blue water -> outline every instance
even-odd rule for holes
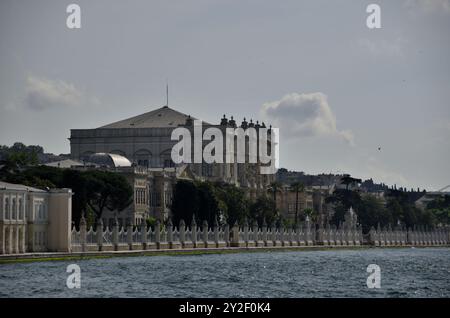
[[[7,297],[450,297],[450,248],[405,248],[403,249],[377,249],[248,253],[184,256],[124,257],[71,261],[41,262],[9,264],[0,265],[0,297]],[[81,267],[81,289],[69,289],[66,285],[66,267],[73,262]],[[381,289],[369,289],[366,284],[368,274],[365,269],[372,263],[381,266]]]

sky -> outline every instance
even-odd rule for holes
[[[166,104],[166,83],[169,82],[169,107],[212,123],[219,123],[224,113],[240,122],[245,116],[280,128],[280,166],[308,173],[349,173],[353,176],[399,186],[437,190],[450,184],[450,0],[370,0],[291,0],[185,0],[143,1],[91,0],[52,1],[0,0],[0,144],[11,145],[16,141],[43,146],[47,153],[70,153],[70,129],[94,128],[158,108]],[[366,8],[372,2],[381,7],[381,29],[368,29]],[[81,7],[81,29],[68,29],[66,8],[73,2]]]

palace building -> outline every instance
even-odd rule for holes
[[[43,190],[18,184],[13,184],[0,181],[0,254],[12,254],[30,252],[43,252],[47,251],[58,252],[70,252],[70,240],[72,212],[72,193],[70,189],[55,189]]]
[[[266,193],[268,185],[275,180],[275,175],[260,174],[259,163],[224,163],[197,163],[175,164],[172,160],[171,155],[172,147],[179,141],[171,139],[172,131],[179,126],[192,129],[195,118],[166,106],[143,114],[92,129],[72,129],[70,136],[71,159],[83,162],[93,162],[92,157],[112,156],[117,160],[130,162],[129,167],[119,167],[113,164],[106,165],[116,171],[125,173],[130,183],[134,188],[135,203],[124,212],[118,215],[112,211],[105,213],[103,222],[110,225],[114,218],[118,217],[120,222],[138,224],[148,216],[163,220],[170,216],[170,208],[173,184],[180,178],[226,182],[244,188],[251,199]],[[202,121],[202,129],[213,127],[225,132],[226,128],[238,126],[232,116],[229,120],[224,116],[218,124],[212,124]],[[249,127],[260,128],[266,126],[263,124],[248,122],[244,119],[240,126],[245,129]],[[138,205],[143,205],[148,208],[138,208]]]

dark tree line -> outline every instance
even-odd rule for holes
[[[243,224],[246,220],[249,224],[256,222],[260,226],[265,222],[269,225],[279,222],[279,217],[275,205],[274,200],[268,196],[262,196],[257,198],[255,202],[250,202],[246,195],[245,191],[231,184],[221,183],[202,182],[185,180],[179,180],[174,186],[171,210],[173,218],[173,223],[177,226],[182,218],[186,224],[190,224],[194,214],[197,225],[206,220],[209,226],[213,226],[216,221],[223,224],[227,223],[231,226],[236,223]]]
[[[344,220],[344,216],[347,210],[352,206],[358,217],[359,222],[363,227],[363,232],[368,232],[372,226],[376,228],[379,223],[381,227],[390,225],[395,226],[399,223],[403,226],[410,228],[418,225],[431,227],[436,225],[449,223],[450,199],[443,199],[437,203],[430,203],[428,207],[423,210],[416,207],[413,200],[410,197],[410,193],[397,190],[386,191],[384,201],[372,195],[361,195],[358,191],[354,191],[345,189],[337,189],[331,196],[326,199],[326,203],[332,203],[335,211],[332,221],[336,226]]]

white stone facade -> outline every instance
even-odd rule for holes
[[[70,240],[71,208],[72,203],[71,201],[72,193],[70,189],[52,189],[48,191],[16,184],[12,184],[0,181],[0,254],[12,254],[30,252],[59,251],[70,251]]]

